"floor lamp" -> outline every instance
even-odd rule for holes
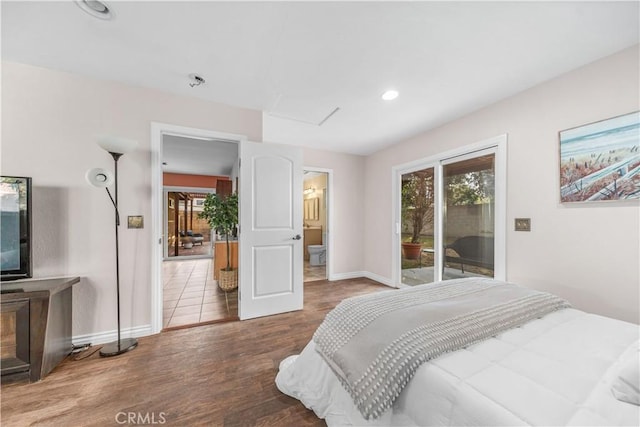
[[[120,306],[120,280],[119,257],[119,248],[118,231],[120,223],[120,217],[118,207],[118,160],[124,154],[133,150],[137,145],[137,141],[107,136],[102,136],[98,138],[98,145],[113,156],[115,177],[110,171],[100,168],[95,168],[88,171],[86,175],[87,180],[92,186],[105,188],[115,210],[115,236],[116,258],[116,279],[117,301],[117,341],[105,344],[100,351],[100,355],[104,357],[119,355],[135,348],[139,342],[134,338],[121,339]],[[108,188],[111,184],[115,184],[114,194],[112,195]]]

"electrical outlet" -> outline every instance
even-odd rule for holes
[[[515,218],[515,231],[525,231],[530,232],[531,230],[531,219],[529,218]]]

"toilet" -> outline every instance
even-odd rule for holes
[[[326,264],[326,251],[324,245],[308,245],[308,251],[310,256],[310,260],[309,262],[311,266],[320,266]]]

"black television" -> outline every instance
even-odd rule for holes
[[[32,277],[32,244],[31,195],[32,189],[30,177],[22,177],[0,176],[0,270],[0,280],[14,280]]]

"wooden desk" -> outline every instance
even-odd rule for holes
[[[219,270],[226,267],[227,263],[227,248],[225,240],[215,241],[214,252],[214,269],[213,276],[215,280],[218,280]],[[231,268],[238,268],[238,244],[237,240],[231,241],[229,243],[231,254]]]
[[[65,278],[4,282],[0,283],[1,329],[1,383],[23,380],[38,381],[47,374],[72,351],[72,286],[80,281],[80,277],[67,277]]]

